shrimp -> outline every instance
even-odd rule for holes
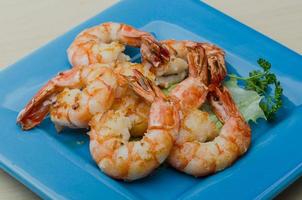
[[[112,106],[118,109],[122,109],[127,112],[132,113],[132,117],[137,120],[133,127],[133,134],[139,135],[143,133],[146,127],[148,110],[150,105],[144,101],[138,96],[132,92],[129,92],[128,85],[125,80],[121,75],[131,75],[132,69],[137,69],[147,77],[154,80],[154,74],[149,71],[145,66],[137,63],[123,62],[112,64],[95,64],[87,66],[83,66],[61,73],[52,80],[47,83],[26,107],[20,114],[18,121],[25,130],[32,128],[40,123],[49,112],[51,120],[59,132],[63,127],[76,128],[88,128],[88,123],[93,115],[99,112],[103,113]],[[42,114],[39,110],[43,111]]]
[[[221,70],[208,67],[207,56],[204,48],[200,45],[199,54],[197,49],[189,52],[189,77],[183,81],[172,90],[170,94],[171,97],[180,101],[182,117],[180,131],[170,154],[168,161],[173,167],[188,174],[196,176],[204,176],[221,170],[229,166],[241,155],[248,149],[250,142],[250,129],[235,104],[226,88],[222,87],[216,82],[221,77],[214,77],[221,75],[215,72]],[[210,102],[214,109],[215,113],[224,124],[219,133],[215,125],[210,119],[208,113],[198,110],[198,109],[205,101],[210,90]],[[215,75],[210,77],[213,81],[208,78],[208,74]],[[210,87],[206,87],[207,83],[213,84]],[[211,70],[217,70],[212,73]],[[209,68],[209,71],[204,70]]]
[[[209,142],[202,142],[197,139],[193,140],[185,140],[181,143],[177,143],[170,154],[169,161],[170,164],[177,169],[184,172],[198,177],[207,175],[222,170],[230,165],[240,156],[246,152],[250,144],[251,138],[251,131],[249,126],[245,121],[235,104],[228,90],[224,87],[216,87],[210,95],[210,101],[215,113],[224,124],[220,131],[219,135]]]
[[[17,122],[21,125],[22,129],[28,130],[36,126],[50,113],[51,119],[59,130],[61,127],[80,128],[87,128],[90,120],[92,116],[99,112],[106,112],[111,106],[115,96],[115,91],[118,86],[118,81],[116,76],[112,69],[112,65],[106,64],[94,64],[87,66],[79,66],[58,74],[58,75],[46,83],[30,101],[20,113],[17,118]]]
[[[173,98],[179,100],[181,107],[182,116],[180,130],[178,136],[175,140],[175,144],[169,157],[169,163],[175,168],[193,175],[199,176],[195,171],[191,173],[191,171],[184,171],[185,167],[184,158],[187,150],[187,144],[203,143],[213,139],[218,135],[218,131],[214,123],[209,119],[209,114],[198,109],[205,101],[209,91],[207,85],[211,82],[210,78],[217,80],[217,77],[209,77],[211,68],[208,67],[208,60],[206,50],[200,45],[193,49],[190,49],[188,53],[187,52],[189,68],[189,76],[174,88],[169,95]],[[183,155],[183,157],[179,157]]]
[[[132,88],[140,95],[150,102],[152,102],[149,115],[148,128],[142,139],[138,141],[129,141],[130,137],[129,129],[131,129],[132,124],[132,120],[123,112],[111,110],[102,115],[98,114],[94,116],[90,123],[91,129],[89,133],[90,139],[90,151],[93,158],[104,173],[114,178],[130,181],[138,179],[146,176],[166,160],[169,154],[173,144],[173,137],[178,133],[179,121],[179,116],[177,108],[177,102],[167,98],[163,94],[152,82],[144,78],[142,74],[134,69],[134,76],[127,78]]]
[[[147,51],[146,48],[151,49],[155,48],[162,53],[156,55],[148,53],[145,54],[145,58],[153,64],[157,65],[159,61],[163,62],[169,58],[165,58],[166,53],[165,49],[159,46],[159,44],[150,33],[138,30],[128,25],[119,23],[107,22],[91,28],[85,30],[80,33],[73,42],[70,46],[67,51],[69,61],[72,66],[83,65],[98,63],[110,63],[118,61],[128,61],[131,59],[124,53],[125,45],[136,47],[141,47],[142,51]],[[152,41],[152,46],[147,44],[145,40]]]
[[[223,50],[214,45],[206,43],[202,43],[184,40],[180,41],[174,40],[165,40],[160,42],[160,46],[164,49],[168,50],[168,55],[163,56],[167,60],[162,60],[153,70],[156,74],[156,83],[160,86],[166,88],[173,84],[177,83],[183,80],[187,76],[188,66],[188,55],[191,50],[199,47],[197,46],[202,46],[205,50],[211,74],[211,75],[217,79],[212,79],[212,84],[219,84],[224,78],[226,74],[226,70],[224,58],[224,54]],[[145,57],[144,53],[146,52],[142,51],[142,56],[144,63]],[[153,50],[153,54],[161,54]]]

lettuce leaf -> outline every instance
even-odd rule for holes
[[[233,78],[228,79],[230,80],[224,82],[224,85],[228,88],[231,93],[234,100],[238,108],[244,117],[247,122],[250,121],[256,122],[257,119],[262,118],[266,119],[265,115],[259,104],[262,98],[257,92],[251,90],[247,90],[242,88],[238,85],[237,80]]]

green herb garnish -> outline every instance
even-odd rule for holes
[[[252,71],[249,73],[249,77],[239,77],[235,75],[232,74],[228,75],[229,77],[244,81],[245,83],[245,88],[249,90],[253,90],[263,97],[260,103],[260,106],[264,113],[266,117],[269,121],[274,119],[277,111],[282,107],[282,96],[283,90],[281,86],[279,81],[277,79],[275,74],[274,74],[270,71],[271,67],[270,63],[264,59],[260,58],[257,62],[262,69],[263,70],[256,70]],[[269,92],[269,87],[270,85],[274,85],[275,88],[273,96]]]

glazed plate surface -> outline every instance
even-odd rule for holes
[[[0,161],[1,167],[43,198],[50,199],[163,199],[253,199],[272,198],[301,175],[302,163],[302,155],[300,151],[302,144],[302,105],[302,72],[301,67],[302,57],[296,53],[201,2],[196,0],[161,1],[131,0],[121,2],[92,18],[0,72],[0,138]],[[256,61],[261,57],[270,61],[273,66],[273,72],[279,77],[284,89],[284,107],[279,113],[277,121],[270,124],[260,120],[256,125],[252,123],[252,144],[247,154],[229,168],[217,174],[202,178],[195,178],[178,172],[167,166],[162,166],[148,177],[131,183],[113,180],[102,173],[91,158],[88,148],[88,137],[83,135],[81,131],[67,131],[57,134],[52,123],[47,118],[39,127],[24,133],[15,122],[18,112],[43,84],[60,71],[70,68],[65,51],[77,34],[83,29],[107,21],[112,21],[126,23],[146,31],[150,31],[159,39],[184,39],[210,42],[216,44],[225,49],[228,71],[244,76],[250,71],[257,68]],[[134,58],[138,56],[138,50],[128,48],[127,52]]]

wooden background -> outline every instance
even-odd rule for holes
[[[0,68],[13,63],[25,55],[60,35],[76,25],[95,15],[116,2],[118,0],[63,0],[54,0],[50,1],[44,0],[2,0],[0,3],[0,22],[1,26],[0,37]],[[288,1],[282,0],[256,0],[252,1],[248,0],[227,0],[223,1],[219,0],[204,0],[209,4],[227,14],[287,46],[301,54],[302,50],[302,0],[292,0]],[[0,169],[0,199],[16,199],[20,200],[39,199],[36,195]],[[277,199],[302,199],[302,177],[277,197]]]

